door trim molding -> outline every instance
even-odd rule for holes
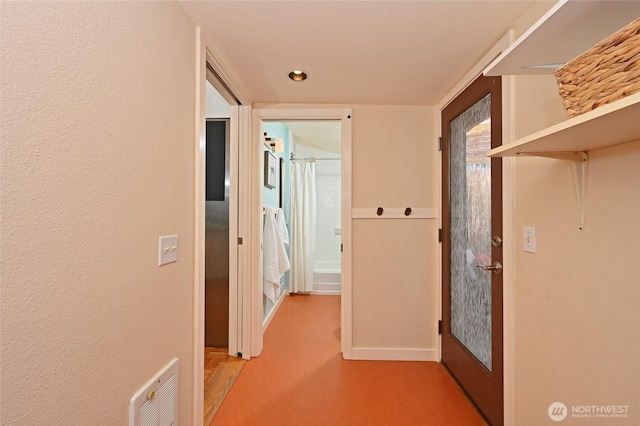
[[[515,394],[516,390],[515,369],[515,278],[516,232],[514,226],[515,205],[514,200],[514,191],[516,164],[515,158],[503,158],[502,171],[503,221],[503,355],[504,425],[516,425],[516,405]],[[515,78],[510,76],[502,76],[503,145],[515,140],[515,112],[514,108],[515,86]]]
[[[205,211],[205,166],[206,154],[205,150],[206,142],[206,46],[204,36],[199,26],[195,30],[196,44],[196,58],[195,75],[196,79],[195,102],[195,152],[194,159],[195,163],[194,202],[194,229],[193,294],[193,367],[192,376],[193,394],[193,425],[198,426],[203,425],[204,399],[204,281],[205,280],[204,269]]]
[[[193,332],[192,377],[193,395],[192,410],[193,425],[199,426],[203,425],[204,397],[204,347],[205,303],[205,232],[206,168],[206,101],[207,63],[218,64],[207,48],[205,36],[200,27],[195,27],[195,97],[194,120],[194,223],[193,235],[194,241],[193,276]],[[244,260],[251,243],[249,234],[244,235],[245,244],[237,246],[237,236],[247,229],[248,216],[241,213],[248,204],[247,200],[250,193],[246,186],[251,182],[244,175],[249,169],[246,162],[248,141],[250,137],[250,119],[251,107],[232,105],[231,105],[230,122],[230,221],[229,268],[230,285],[229,326],[229,351],[232,356],[242,351],[245,359],[249,357],[249,328],[242,325],[250,323],[247,318],[250,313],[247,303],[249,292],[243,289],[249,285],[247,271],[250,267]],[[238,93],[236,85],[232,84],[222,69],[216,66],[216,71],[223,77],[228,86]],[[228,98],[213,82],[212,84],[229,103]],[[246,100],[240,92],[240,101]]]
[[[251,127],[252,107],[248,106],[232,107],[232,111],[237,108],[238,120],[238,183],[239,187],[238,196],[238,232],[237,236],[243,238],[243,244],[237,245],[238,251],[238,331],[240,350],[244,359],[248,360],[251,356],[251,281],[252,271],[251,258],[252,248],[255,243],[251,233],[251,216],[250,212],[252,189],[251,180],[252,176],[251,161]]]

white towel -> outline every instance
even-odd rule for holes
[[[263,291],[266,297],[274,303],[280,293],[280,282],[282,274],[290,269],[290,263],[278,231],[274,214],[275,212],[270,208],[266,208],[264,229],[263,236]]]
[[[281,240],[283,244],[288,245],[290,244],[289,235],[287,226],[284,213],[282,208],[278,208],[276,215],[276,222],[279,234],[280,234]]]

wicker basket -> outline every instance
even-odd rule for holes
[[[570,116],[574,117],[625,97],[640,90],[640,18],[639,18],[555,71],[559,88],[559,92],[563,99],[564,106]]]

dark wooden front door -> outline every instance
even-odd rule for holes
[[[501,144],[501,77],[480,77],[442,111],[443,147],[442,187],[443,210],[443,293],[442,361],[487,419],[494,425],[502,425],[504,421],[503,406],[502,274],[502,160],[486,158],[487,151]]]

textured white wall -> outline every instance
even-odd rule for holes
[[[438,221],[433,219],[404,220],[400,219],[353,219],[353,341],[355,347],[423,349],[436,349],[439,302],[437,298],[439,284],[437,280],[439,244],[437,240]],[[384,208],[435,208],[438,204],[438,162],[436,116],[434,108],[417,106],[355,106],[353,110],[353,208],[374,208],[380,206]]]
[[[127,424],[129,398],[172,357],[180,358],[180,425],[192,423],[193,292],[195,31],[194,26],[176,2],[1,2],[2,73],[1,186],[1,360],[2,425]],[[158,235],[179,234],[179,262],[157,267]]]
[[[569,416],[563,423],[580,425],[588,421],[600,424],[638,424],[640,369],[640,314],[638,308],[640,297],[640,224],[636,213],[640,210],[640,141],[589,152],[585,229],[578,230],[576,202],[570,167],[559,160],[540,158],[518,158],[516,162],[515,195],[516,275],[515,289],[516,369],[516,411],[518,426],[552,424],[546,412],[550,404],[559,400],[568,407],[586,405],[629,405],[630,419],[573,419]],[[518,138],[567,118],[553,76],[543,77],[518,77],[516,81],[516,132]],[[522,249],[522,226],[536,226],[537,254],[524,253]]]

